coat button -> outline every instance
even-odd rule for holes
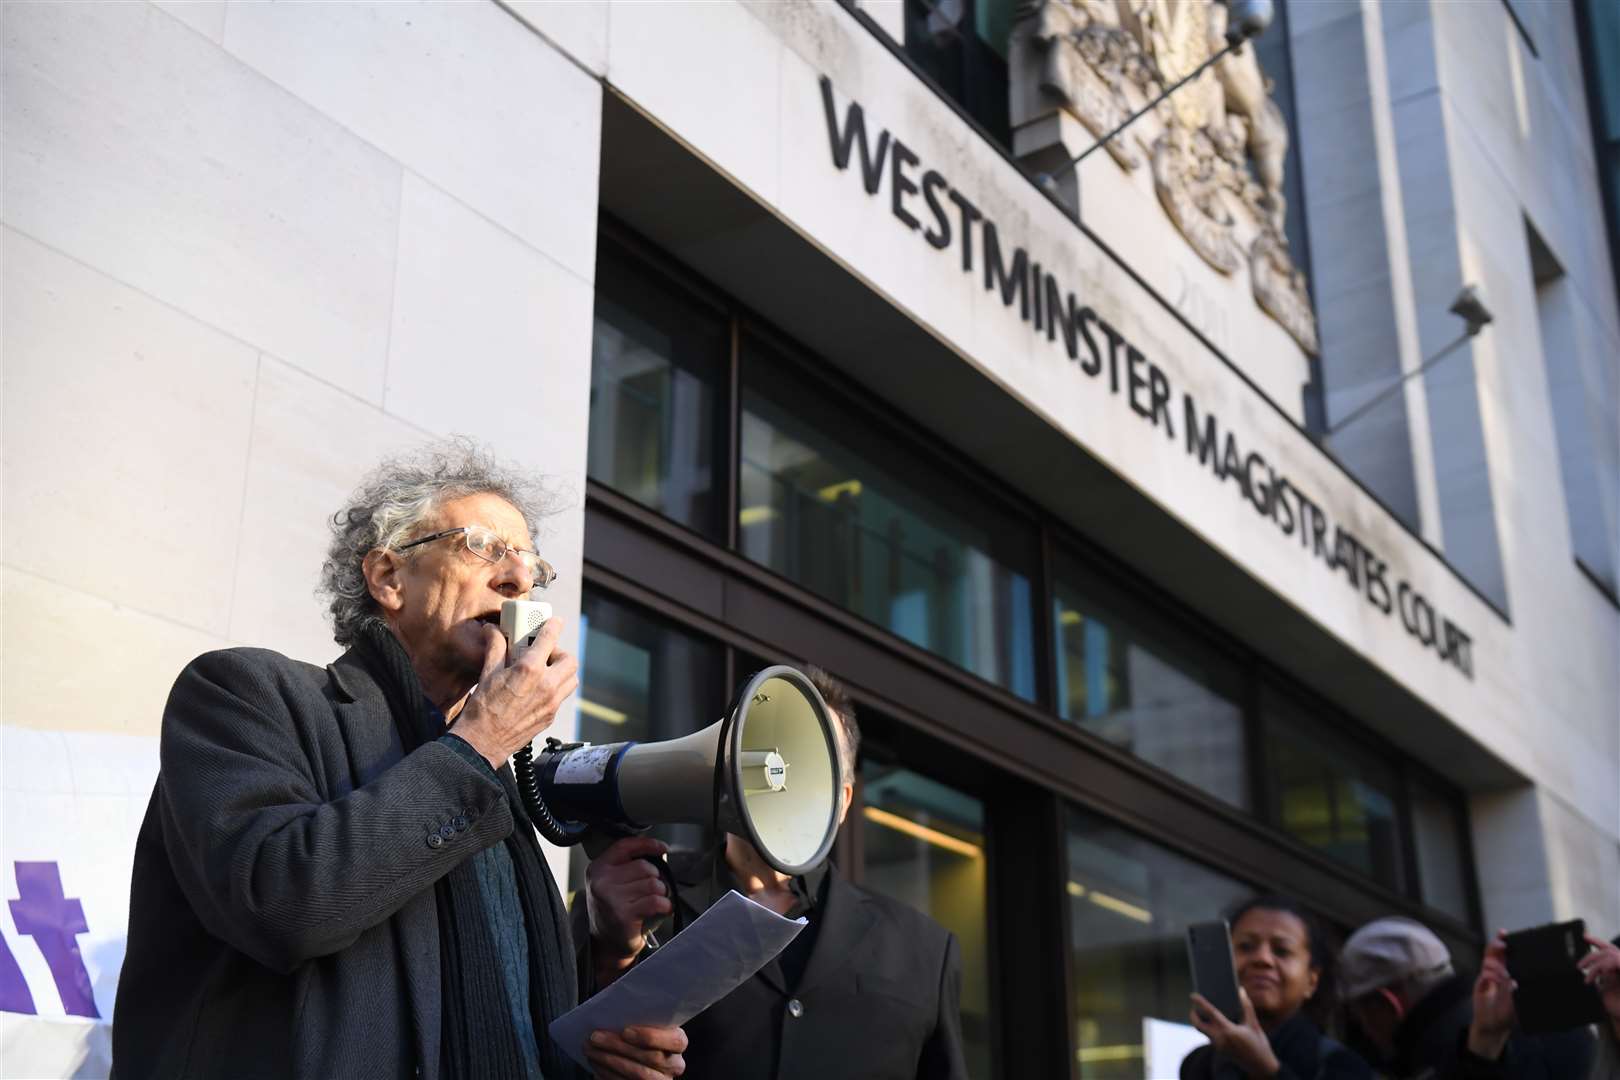
[[[787,1010],[791,1017],[796,1019],[802,1017],[805,1008],[799,999],[795,998],[788,1001]]]
[[[459,815],[453,820],[452,824],[456,832],[464,832],[468,827],[469,823],[468,818],[464,815]]]
[[[437,834],[442,838],[447,840],[452,838],[456,831],[449,822],[440,826]]]
[[[443,845],[444,840],[437,832],[427,834],[426,842],[430,848],[437,848]]]

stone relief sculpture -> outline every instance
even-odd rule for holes
[[[1035,96],[1048,95],[1064,106],[1098,139],[1129,117],[1133,107],[1123,91],[1127,81],[1145,93],[1156,84],[1157,72],[1135,36],[1121,26],[1114,0],[1067,0],[1061,3],[1028,0],[1019,7],[1014,20],[1024,27],[1040,58]],[[1120,165],[1133,170],[1141,163],[1123,138],[1111,141],[1106,149]],[[1016,53],[1019,34],[1015,29],[1013,49]],[[1032,87],[1013,87],[1014,94]]]
[[[1157,135],[1146,117],[1107,144],[1110,155],[1123,169],[1137,169],[1146,150],[1160,204],[1198,255],[1221,274],[1232,274],[1248,263],[1256,303],[1314,356],[1319,344],[1303,275],[1292,263],[1285,237],[1284,162],[1288,144],[1288,129],[1251,47],[1225,57],[1156,107]],[[1227,8],[1218,0],[1025,0],[1018,9],[1011,45],[1011,120],[1015,132],[1061,108],[1096,138],[1103,137],[1136,109],[1191,72],[1225,46]],[[1251,228],[1241,228],[1233,208],[1252,221],[1252,239],[1242,241]]]

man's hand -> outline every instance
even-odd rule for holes
[[[666,1077],[677,1077],[684,1073],[684,1060],[681,1055],[688,1045],[687,1036],[681,1028],[629,1027],[618,1033],[607,1030],[598,1030],[591,1035],[585,1053],[596,1076],[622,1080],[659,1080]]]
[[[662,858],[668,846],[652,837],[640,836],[618,839],[586,867],[586,897],[597,986],[605,986],[626,970],[645,946],[646,925],[674,910],[661,874],[645,857]]]
[[[453,725],[454,733],[468,742],[498,770],[510,756],[550,726],[561,704],[578,686],[576,658],[556,647],[563,628],[561,618],[548,619],[535,643],[508,667],[506,637],[494,626],[485,626],[486,655],[478,687]]]
[[[1577,963],[1587,983],[1593,986],[1599,994],[1616,1037],[1620,1039],[1620,947],[1591,935],[1587,935],[1586,940],[1592,947],[1592,951]]]
[[[1496,939],[1488,945],[1473,990],[1473,1018],[1468,1030],[1467,1047],[1470,1053],[1489,1061],[1498,1061],[1504,1051],[1516,1019],[1513,992],[1515,984],[1506,966],[1506,930],[1499,930]]]
[[[1239,992],[1244,1012],[1243,1024],[1235,1024],[1200,994],[1191,994],[1194,1005],[1191,1014],[1192,1025],[1208,1037],[1216,1052],[1236,1064],[1251,1078],[1268,1078],[1276,1075],[1281,1067],[1260,1024],[1247,992],[1240,987]]]

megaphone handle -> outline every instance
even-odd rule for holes
[[[652,864],[658,871],[671,905],[672,936],[679,933],[686,926],[686,919],[681,909],[675,881],[667,860],[660,857],[648,855],[640,857]]]

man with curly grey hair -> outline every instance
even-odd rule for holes
[[[203,654],[180,674],[164,711],[159,777],[135,849],[128,945],[114,1017],[114,1073],[120,1077],[423,1077],[450,1080],[571,1080],[579,1071],[549,1038],[549,1022],[575,1004],[576,982],[565,910],[518,795],[507,757],[545,730],[577,683],[577,662],[558,647],[561,620],[551,619],[534,646],[508,665],[499,605],[548,584],[554,575],[531,540],[544,497],[530,480],[463,440],[449,440],[381,465],[336,516],[321,581],[343,656],[324,669],[257,648]],[[588,1052],[595,1075],[648,1079],[681,1074],[686,1038],[678,1028],[595,1032]]]

